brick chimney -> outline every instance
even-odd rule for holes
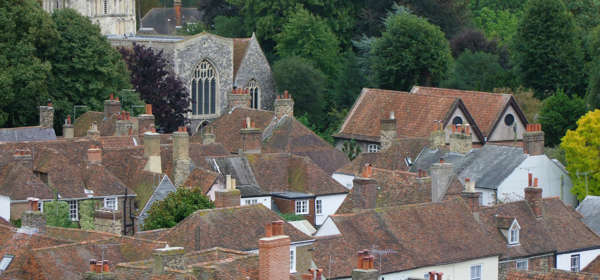
[[[182,1],[180,0],[174,0],[174,5],[176,21],[176,27],[182,28],[182,17],[181,13]]]
[[[112,280],[116,279],[116,275],[110,271],[110,260],[103,260],[89,259],[90,270],[88,272],[84,273],[83,278],[85,280]]]
[[[475,189],[475,182],[473,181],[469,178],[465,178],[465,189],[461,194],[461,195],[473,213],[474,212],[478,212],[480,208],[480,202],[481,192],[476,192]]]
[[[106,119],[111,117],[114,114],[118,114],[121,110],[121,104],[118,97],[115,98],[113,93],[111,93],[109,99],[104,101],[104,116]]]
[[[177,129],[179,130],[172,134],[173,140],[173,151],[174,173],[174,182],[175,186],[179,186],[183,185],[183,184],[190,174],[191,162],[189,155],[189,135],[187,131],[187,128],[182,126]]]
[[[542,131],[541,124],[528,124],[526,127],[526,131],[523,135],[523,146],[524,152],[532,156],[539,155],[544,155],[544,132]]]
[[[162,174],[161,160],[160,141],[160,134],[153,131],[145,132],[143,140],[144,144],[144,156],[147,160],[144,170],[158,174]]]
[[[165,274],[166,268],[178,270],[185,270],[184,251],[184,247],[169,247],[168,244],[165,248],[154,249],[153,254],[153,259],[152,274],[156,275]]]
[[[353,180],[352,197],[353,209],[371,209],[376,207],[377,191],[377,183],[375,179],[371,178],[373,170],[371,164],[365,164],[361,176],[356,176]]]
[[[439,272],[430,272],[428,273],[429,277],[429,280],[442,280],[443,273]]]
[[[240,191],[236,187],[236,180],[230,177],[232,175],[226,175],[226,186],[224,190],[215,190],[215,199],[214,203],[216,208],[223,208],[227,207],[240,206],[241,202],[241,195]]]
[[[98,126],[96,122],[93,122],[87,132],[87,137],[94,140],[98,139],[100,137],[100,133],[98,129]]]
[[[529,173],[529,186],[525,188],[525,198],[537,219],[543,217],[543,210],[542,189],[538,185],[538,178],[533,178],[533,187],[531,184],[532,173]]]
[[[215,143],[216,137],[216,136],[214,133],[214,128],[211,126],[207,126],[203,128],[201,133],[202,139],[202,144],[205,145],[211,144]]]
[[[445,148],[446,144],[446,134],[444,130],[443,129],[443,124],[440,120],[435,130],[431,132],[430,137],[430,145],[431,149],[440,149]]]
[[[470,127],[467,123],[466,125],[452,125],[452,133],[450,136],[450,151],[455,153],[466,154],[472,149],[472,139]]]
[[[352,272],[352,280],[377,280],[379,276],[379,271],[374,268],[374,256],[370,254],[368,250],[360,250],[357,255],[357,266]]]
[[[38,210],[39,202],[39,198],[29,197],[27,198],[28,204],[28,210],[24,212],[21,218],[22,224],[22,228],[25,232],[30,233],[46,233],[46,221],[44,215]]]
[[[68,114],[66,120],[65,118],[65,122],[63,125],[63,138],[67,138],[66,139],[75,137],[74,136],[74,127],[71,120],[71,116],[69,115]]]
[[[395,118],[395,114],[392,110],[389,114],[389,119],[382,118],[380,121],[380,142],[382,150],[389,148],[393,144],[393,140],[397,138],[397,122]]]
[[[89,147],[87,151],[87,156],[88,164],[101,164],[102,162],[102,151],[100,147],[93,145]]]
[[[432,165],[430,169],[432,182],[431,186],[432,190],[432,202],[440,202],[443,198],[446,193],[451,179],[454,174],[453,168],[452,164],[444,162],[441,158],[440,162]]]
[[[284,95],[278,95],[274,103],[274,109],[275,115],[277,119],[280,119],[285,115],[292,117],[294,116],[294,102],[292,98],[292,96],[286,89],[283,94]]]
[[[138,122],[138,128],[139,134],[143,134],[144,133],[153,130],[151,129],[155,127],[155,118],[152,112],[152,105],[150,104],[145,104],[145,113],[137,116]]]
[[[419,169],[417,172],[416,180],[418,184],[423,185],[430,186],[432,181],[431,177],[428,175],[427,171]]]
[[[265,230],[266,232],[265,237],[259,239],[259,280],[289,279],[290,269],[290,236],[284,235],[283,228],[284,222],[280,220],[267,225]]]
[[[115,136],[127,136],[131,134],[134,127],[134,125],[130,117],[130,113],[126,111],[122,111],[119,116],[119,118],[116,122],[115,129]]]
[[[243,126],[240,132],[242,139],[242,148],[241,153],[261,153],[262,141],[262,134],[261,130],[255,127],[255,123],[248,117],[242,122]]]
[[[53,128],[54,110],[52,103],[48,100],[47,106],[40,106],[39,109],[39,125],[44,128]]]
[[[251,97],[249,93],[249,90],[245,89],[234,88],[228,95],[228,110],[232,110],[235,108],[250,108],[250,105]]]
[[[27,149],[16,149],[13,158],[14,161],[19,163],[25,167],[31,170],[33,170],[33,158],[31,150]]]

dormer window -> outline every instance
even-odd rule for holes
[[[520,227],[516,219],[515,219],[509,229],[508,234],[508,241],[509,245],[515,245],[519,244],[519,237]]]

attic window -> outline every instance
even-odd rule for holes
[[[452,123],[454,125],[464,124],[463,123],[463,119],[459,116],[457,116],[453,118]]]
[[[404,160],[407,167],[413,166],[412,165],[412,159],[409,157],[405,157]]]
[[[504,121],[507,126],[509,126],[513,125],[514,121],[515,120],[513,115],[509,113],[505,116]]]
[[[380,148],[381,147],[377,144],[371,144],[367,145],[367,152],[372,153],[379,152]]]
[[[515,245],[519,244],[519,235],[520,227],[516,219],[515,219],[509,229],[508,234],[508,243],[511,245]]]
[[[14,255],[8,255],[8,254],[4,256],[0,262],[0,271],[6,271],[8,267],[14,258]]]

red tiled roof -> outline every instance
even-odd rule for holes
[[[578,273],[565,271],[563,270],[554,269],[549,272],[522,271],[511,271],[506,275],[506,280],[600,280],[600,275],[596,274],[585,273],[579,272]]]
[[[208,192],[215,182],[215,181],[219,175],[218,173],[199,167],[197,167],[192,171],[183,185],[184,187],[193,188],[200,188],[204,194],[208,193]]]
[[[242,147],[242,140],[240,134],[240,130],[242,127],[242,121],[248,117],[255,122],[255,126],[263,131],[267,127],[274,117],[274,113],[270,111],[257,110],[251,109],[236,108],[230,113],[226,113],[222,115],[210,124],[208,126],[213,127],[216,138],[214,142],[221,143],[230,153],[237,153]]]
[[[10,197],[13,200],[25,200],[29,197],[36,197],[42,199],[50,199],[54,198],[54,194],[47,185],[42,182],[37,176],[35,176],[31,169],[25,167],[21,164],[17,162],[12,162],[0,168],[0,194]]]

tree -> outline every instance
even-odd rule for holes
[[[468,9],[469,1],[467,0],[402,0],[397,3],[407,6],[417,15],[428,19],[432,23],[440,27],[448,39],[452,37],[457,33],[466,25],[470,24],[470,10]]]
[[[38,106],[46,103],[48,96],[48,80],[51,74],[51,64],[48,59],[54,49],[53,45],[59,36],[56,27],[49,15],[43,11],[36,0],[24,0],[20,1],[6,0],[0,0],[0,70],[0,119],[0,127],[10,127],[28,125],[36,125],[38,121]]]
[[[46,224],[50,226],[72,228],[77,226],[71,220],[69,214],[69,206],[67,202],[55,200],[55,201],[44,202],[43,205],[44,209],[43,213],[46,220]]]
[[[450,44],[453,56],[455,58],[461,55],[465,50],[469,50],[472,52],[478,52],[495,53],[496,51],[497,45],[496,41],[491,41],[487,40],[484,34],[480,30],[469,28],[462,31],[456,36],[450,40]]]
[[[382,88],[401,90],[408,90],[414,85],[436,85],[446,77],[452,59],[448,42],[439,28],[426,20],[401,9],[395,13],[388,16],[384,22],[386,28],[381,37],[375,39],[371,48],[371,68],[377,85]]]
[[[131,88],[128,79],[128,74],[125,64],[116,50],[112,48],[106,37],[102,35],[98,25],[92,23],[88,17],[81,15],[73,9],[58,9],[52,14],[52,18],[56,24],[60,36],[54,43],[56,47],[50,59],[52,66],[52,77],[50,81],[50,93],[56,112],[56,118],[57,128],[59,128],[67,114],[71,114],[73,105],[87,105],[90,110],[101,110],[103,106],[103,101],[108,98],[110,93],[117,93],[122,89]]]
[[[589,112],[578,120],[576,130],[568,130],[566,134],[562,139],[561,148],[565,150],[565,156],[568,164],[567,169],[571,175],[571,178],[574,184],[572,190],[580,201],[584,199],[586,195],[600,195],[600,109]]]
[[[485,7],[474,17],[473,21],[476,26],[484,31],[486,37],[500,40],[501,45],[506,45],[511,43],[513,38],[517,31],[519,20],[522,16],[523,11],[519,10],[515,11],[505,10],[495,10]]]
[[[590,75],[588,85],[588,90],[585,98],[586,102],[590,107],[591,109],[595,109],[600,108],[600,55],[592,62]]]
[[[288,21],[284,24],[280,33],[275,36],[277,54],[281,57],[299,56],[309,60],[318,68],[327,75],[332,78],[336,77],[340,65],[339,60],[340,51],[339,42],[335,34],[331,30],[325,21],[319,17],[312,14],[299,5],[294,13],[289,16]]]
[[[186,125],[188,121],[186,115],[190,110],[190,98],[188,94],[187,89],[179,79],[171,72],[167,71],[167,60],[162,56],[162,51],[156,52],[150,47],[134,44],[133,49],[120,48],[120,51],[131,73],[131,82],[136,91],[140,93],[140,97],[148,104],[152,104],[157,126],[160,131],[164,133],[168,133],[174,131],[180,126]]]
[[[207,196],[205,196],[200,188],[195,188],[191,189],[185,188],[178,188],[175,192],[171,192],[164,200],[154,203],[148,213],[148,217],[144,221],[144,230],[149,230],[163,228],[169,228],[174,226],[178,223],[197,210],[214,208],[214,205]]]
[[[321,124],[325,117],[324,112],[326,85],[326,76],[308,60],[297,56],[292,56],[277,61],[273,66],[273,70],[274,76],[279,92],[287,90],[292,94],[295,104],[293,113],[297,116],[301,116],[306,113],[309,119],[310,123],[317,124]]]
[[[342,148],[342,152],[344,152],[351,161],[355,159],[361,152],[361,149],[354,139],[353,139],[349,141],[348,140],[344,141]]]
[[[450,79],[442,83],[442,87],[446,87],[466,90],[491,91],[495,88],[505,86],[506,72],[500,65],[498,62],[498,56],[493,54],[482,52],[476,52],[474,53],[469,50],[466,50],[457,58],[454,64],[454,69]]]
[[[568,92],[576,92],[581,93],[585,92],[584,77],[582,70],[582,53],[573,18],[561,0],[531,0],[526,3],[524,15],[519,24],[514,40],[515,60],[520,78],[524,86],[533,88],[538,98],[542,99],[559,89],[563,89]]]
[[[545,145],[552,147],[559,144],[561,137],[565,135],[566,131],[570,129],[575,129],[577,120],[586,112],[584,100],[576,96],[570,97],[561,90],[558,90],[555,94],[543,101],[543,105],[539,117],[542,128],[545,133]]]
[[[349,108],[352,106],[355,100],[364,86],[366,86],[367,82],[365,75],[363,75],[361,67],[359,63],[359,59],[350,49],[340,57],[341,65],[339,74],[334,83],[334,95],[333,100],[336,108],[340,109]]]

